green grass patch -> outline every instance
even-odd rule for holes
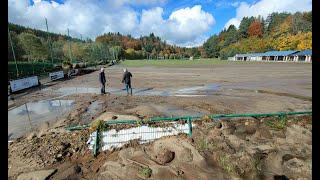
[[[120,65],[122,66],[131,67],[152,66],[159,67],[171,67],[188,66],[193,67],[191,66],[198,65],[215,65],[234,64],[249,64],[260,63],[264,63],[266,62],[242,61],[234,61],[215,59],[205,59],[197,60],[199,59],[189,60],[177,60],[171,59],[173,60],[130,60],[120,61]]]
[[[275,130],[282,130],[286,128],[287,126],[286,119],[285,117],[283,118],[274,118],[266,120],[265,123],[270,129]]]
[[[203,152],[206,150],[208,150],[209,146],[207,142],[203,139],[201,139],[197,144],[197,146],[196,146],[198,150],[198,151]]]
[[[141,169],[141,174],[148,178],[149,177],[150,177],[152,173],[152,169],[148,167],[145,167]]]
[[[235,171],[234,167],[231,163],[230,159],[230,155],[225,155],[221,157],[218,157],[217,161],[219,166],[224,170],[229,173],[235,173]]]

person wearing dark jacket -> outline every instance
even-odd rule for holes
[[[125,83],[126,87],[127,94],[129,95],[129,87],[130,89],[130,94],[132,95],[131,79],[132,75],[130,72],[129,73],[126,67],[124,70],[123,80],[122,78],[122,83]]]
[[[106,76],[105,78],[104,68],[101,68],[101,72],[99,74],[99,80],[102,86],[101,88],[101,92],[102,94],[106,94],[105,90]]]

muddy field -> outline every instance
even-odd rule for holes
[[[225,119],[201,119],[193,121],[198,125],[193,129],[192,138],[182,135],[162,138],[151,143],[140,145],[133,143],[119,149],[112,149],[99,153],[97,157],[93,157],[93,151],[88,149],[87,141],[92,129],[73,131],[65,131],[67,127],[89,123],[97,119],[111,120],[132,119],[141,120],[146,118],[191,115],[204,115],[238,113],[272,113],[286,111],[303,111],[312,109],[312,98],[311,93],[312,87],[311,64],[277,63],[256,63],[258,64],[212,65],[200,65],[181,67],[127,67],[133,75],[133,96],[127,96],[121,81],[124,66],[118,65],[105,68],[108,95],[99,95],[98,71],[69,79],[55,82],[18,94],[11,95],[14,99],[14,106],[18,106],[28,102],[32,102],[54,98],[62,100],[74,100],[74,104],[71,110],[63,116],[48,122],[39,121],[40,127],[32,132],[9,143],[8,154],[8,167],[9,179],[24,179],[40,177],[55,179],[129,179],[191,179],[271,179],[277,178],[311,179],[312,115],[294,116],[289,116],[283,120],[277,117],[259,118]]]

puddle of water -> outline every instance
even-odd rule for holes
[[[220,86],[197,86],[193,87],[181,89],[176,92],[177,94],[182,93],[193,93],[197,91],[213,90],[219,90],[221,89]]]
[[[8,111],[8,134],[12,134],[9,138],[16,138],[21,136],[30,131],[31,127],[34,131],[41,123],[48,121],[49,122],[54,120],[58,117],[71,110],[74,104],[74,100],[54,100],[50,101],[45,101],[31,102],[17,107],[13,109]]]
[[[116,129],[112,129],[107,131],[101,132],[99,135],[100,139],[99,144],[101,144],[100,152],[101,151],[105,151],[111,148],[120,148],[131,140],[138,139],[141,144],[150,142],[160,138],[164,136],[177,135],[180,133],[188,133],[189,131],[187,122],[186,124],[179,124],[172,122],[172,126],[168,127],[150,127],[146,125],[141,126],[128,129],[125,129],[117,131]],[[89,138],[87,142],[88,146],[89,144],[89,149],[93,149],[95,140],[95,133],[92,133]],[[192,128],[196,125],[192,124]]]
[[[133,89],[133,94],[139,95],[154,96],[173,96],[190,97],[201,96],[205,96],[208,94],[196,94],[200,91],[211,90],[218,90],[221,88],[218,86],[198,86],[194,87],[181,89],[175,92],[154,90],[154,88],[148,88],[139,90],[135,89]],[[63,95],[67,95],[83,93],[101,94],[100,92],[100,88],[96,88],[78,87],[62,87],[64,88],[60,88],[55,92],[58,94]],[[110,93],[119,94],[126,94],[126,90],[125,89],[121,89],[111,88],[106,87],[106,91]]]
[[[156,105],[152,105],[152,107],[153,107],[159,112],[165,115],[166,116],[201,116],[206,115],[202,113],[197,111],[188,110],[174,107],[162,106]]]

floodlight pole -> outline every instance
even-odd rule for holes
[[[71,43],[69,39],[69,51],[71,63],[72,63],[72,58],[71,47]],[[67,29],[68,31],[68,38],[69,36],[69,29]]]
[[[53,60],[52,49],[51,42],[48,29],[47,19],[45,18],[47,30],[48,36],[48,41],[50,53],[52,65],[53,68]]]
[[[11,46],[13,54],[13,55],[15,62],[16,68],[17,78],[19,75],[18,68],[16,59],[14,50],[13,45],[11,38],[9,27],[8,25],[8,33]]]

